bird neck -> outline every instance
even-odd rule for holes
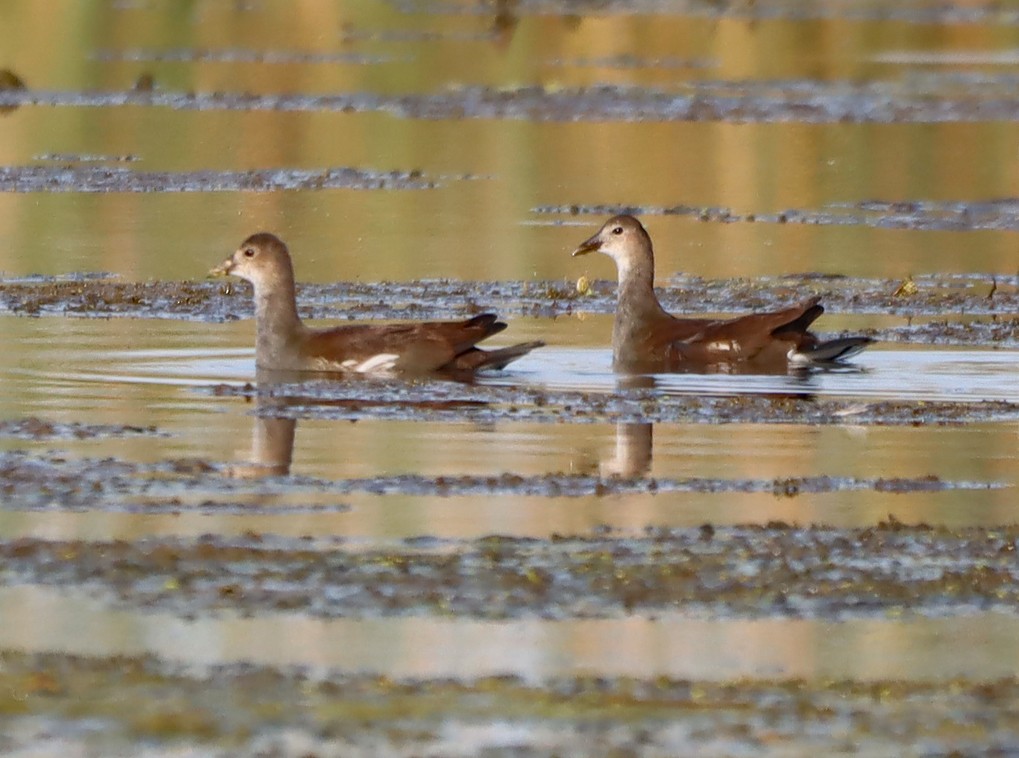
[[[304,328],[298,314],[295,296],[295,287],[292,273],[285,272],[271,281],[256,283],[254,296],[256,324],[256,361],[258,365],[270,367],[280,364],[280,357],[292,343],[295,335]]]
[[[650,255],[645,258],[618,262],[619,283],[617,293],[617,305],[614,326],[613,342],[617,349],[626,344],[631,344],[644,335],[653,324],[670,318],[660,304],[654,291],[654,260]]]

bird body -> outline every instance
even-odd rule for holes
[[[573,255],[601,252],[613,258],[617,266],[619,283],[613,333],[613,363],[618,370],[632,372],[663,372],[720,370],[766,373],[800,367],[836,364],[864,349],[872,340],[867,337],[846,337],[823,342],[807,329],[824,311],[817,295],[782,310],[747,315],[729,319],[682,318],[671,315],[662,307],[654,291],[654,253],[650,237],[637,219],[628,215],[618,215],[606,222],[596,234],[578,246]]]
[[[446,322],[410,322],[390,324],[353,324],[324,329],[310,328],[303,323],[297,311],[292,260],[285,244],[274,235],[262,232],[248,237],[232,256],[209,273],[213,275],[234,275],[251,282],[254,288],[256,331],[256,364],[263,369],[293,371],[375,374],[473,373],[482,369],[499,369],[544,343],[535,341],[495,350],[478,349],[475,344],[507,328],[494,314],[485,313],[464,321]]]

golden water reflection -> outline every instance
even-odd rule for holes
[[[187,620],[172,614],[111,608],[101,601],[55,588],[23,586],[0,588],[0,616],[21,619],[21,623],[0,625],[0,648],[34,652],[53,651],[96,656],[149,654],[201,670],[211,666],[240,662],[271,666],[304,666],[321,671],[331,669],[384,674],[392,677],[469,678],[512,673],[530,680],[583,674],[727,680],[741,677],[878,680],[992,679],[1019,675],[1019,618],[987,612],[961,618],[849,619],[833,623],[810,620],[708,620],[665,614],[655,619],[639,616],[608,619],[487,621],[430,617],[321,620],[293,614]]]
[[[132,278],[194,279],[250,233],[265,228],[285,236],[298,257],[298,277],[310,281],[444,277],[475,279],[573,278],[609,269],[569,261],[577,230],[536,224],[535,206],[593,204],[724,206],[749,215],[873,200],[977,200],[1014,196],[1019,174],[1014,160],[1014,128],[1007,122],[914,124],[530,121],[462,118],[418,119],[376,112],[195,111],[135,105],[100,108],[24,106],[0,120],[0,163],[13,166],[52,164],[45,155],[132,156],[129,171],[352,167],[423,172],[440,183],[437,190],[201,193],[189,197],[155,194],[4,193],[0,198],[0,268],[15,275],[104,269]],[[148,72],[162,92],[370,93],[431,95],[472,85],[557,88],[605,84],[679,90],[699,82],[813,78],[852,83],[870,77],[909,92],[913,67],[875,62],[884,53],[914,50],[1007,51],[1008,39],[991,25],[897,25],[893,35],[880,23],[844,19],[759,21],[664,14],[522,15],[509,44],[490,34],[495,14],[407,14],[382,3],[264,4],[251,11],[216,2],[123,9],[87,4],[54,18],[36,2],[5,3],[0,32],[6,63],[34,90],[126,90]],[[652,218],[649,223],[658,247],[661,272],[688,271],[704,276],[749,276],[814,270],[891,278],[929,271],[1016,272],[1010,231],[932,232],[857,227],[703,223],[691,218]],[[377,56],[367,63],[186,60],[146,60],[161,53],[202,50]],[[393,29],[437,32],[416,40],[384,38]],[[603,62],[629,58],[649,65],[621,66]],[[969,72],[958,63],[940,69],[946,75]],[[604,219],[583,216],[578,222],[594,229]]]

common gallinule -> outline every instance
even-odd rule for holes
[[[327,329],[312,329],[303,324],[297,312],[292,261],[286,245],[274,235],[262,232],[248,237],[229,259],[210,271],[210,275],[233,275],[249,281],[254,287],[256,331],[256,362],[259,368],[284,371],[423,374],[436,373],[472,374],[481,369],[499,369],[544,343],[535,341],[500,349],[481,350],[475,344],[507,328],[494,314],[484,313],[464,321],[345,325]]]
[[[617,304],[612,337],[614,365],[618,370],[632,372],[727,371],[767,373],[814,366],[820,367],[838,365],[873,342],[868,336],[853,336],[821,341],[807,329],[824,310],[816,296],[783,310],[747,315],[725,320],[674,317],[663,309],[654,291],[654,262],[652,240],[640,222],[630,215],[617,215],[606,222],[596,234],[585,241],[573,252],[574,256],[600,251],[614,259],[618,272]]]

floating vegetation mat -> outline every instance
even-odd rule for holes
[[[251,755],[396,756],[463,755],[467,745],[473,754],[538,756],[752,754],[777,747],[796,753],[832,754],[845,753],[892,754],[905,745],[922,744],[930,754],[1009,754],[1019,749],[1015,715],[1019,705],[1019,683],[1014,677],[984,682],[961,678],[943,682],[880,680],[864,682],[758,678],[721,681],[657,678],[556,677],[536,684],[508,675],[472,680],[413,678],[236,664],[195,672],[146,656],[91,657],[0,652],[0,688],[7,695],[0,704],[0,749],[7,753],[78,750],[109,755],[135,753],[143,743],[146,754],[177,754],[196,751]]]
[[[373,93],[354,93],[319,95],[300,93],[257,94],[240,92],[189,93],[132,89],[120,91],[45,91],[29,89],[0,89],[0,109],[26,106],[85,107],[151,106],[179,110],[312,111],[355,113],[382,112],[408,119],[509,119],[535,121],[706,122],[767,123],[794,121],[804,123],[966,123],[1019,120],[1019,101],[1012,81],[991,79],[960,91],[929,92],[929,88],[886,83],[856,83],[803,80],[771,82],[707,82],[677,92],[634,86],[603,85],[577,88],[467,86],[438,93],[393,95]]]
[[[907,280],[858,279],[818,274],[805,274],[786,277],[710,280],[690,276],[676,277],[657,290],[663,306],[676,314],[741,313],[785,306],[811,295],[821,295],[828,313],[880,314],[918,320],[866,332],[880,341],[1019,347],[1019,278],[976,274],[916,276]],[[612,313],[615,308],[615,282],[593,280],[582,295],[573,282],[468,282],[453,280],[425,280],[410,282],[307,284],[298,286],[298,304],[302,318],[361,319],[463,319],[484,311],[547,318],[586,313]],[[71,278],[0,281],[0,313],[92,317],[171,318],[218,321],[253,317],[251,286],[238,282],[186,281],[125,282],[79,275]]]
[[[644,536],[553,537],[549,539],[490,537],[466,541],[414,539],[387,549],[346,548],[342,537],[292,538],[248,533],[243,537],[155,538],[134,541],[0,540],[0,584],[28,583],[83,588],[117,605],[165,610],[188,617],[228,611],[247,614],[286,611],[321,617],[363,617],[434,614],[493,619],[520,618],[596,618],[677,611],[710,618],[747,617],[843,618],[849,615],[882,616],[891,612],[938,615],[971,613],[976,609],[1015,613],[1019,603],[1019,566],[1015,559],[1019,536],[1018,527],[949,529],[904,524],[893,519],[868,528],[799,527],[777,522],[763,526],[648,529]]]
[[[377,172],[348,168],[333,168],[318,170],[275,169],[240,171],[142,172],[125,168],[73,165],[69,166],[46,166],[0,167],[0,192],[73,192],[96,193],[157,192],[222,192],[233,191],[266,192],[285,190],[368,189],[420,189],[436,186],[418,172]],[[88,155],[80,158],[83,163]]]

